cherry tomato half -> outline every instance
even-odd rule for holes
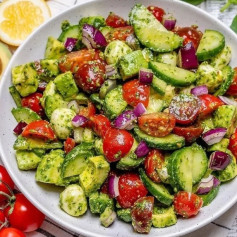
[[[147,107],[149,102],[150,88],[150,87],[151,86],[140,83],[139,80],[136,79],[125,83],[123,86],[123,97],[128,104],[134,107],[139,103],[143,103],[144,106]]]
[[[64,143],[64,150],[66,154],[70,152],[75,146],[75,144],[76,144],[74,139],[68,137]]]
[[[152,225],[152,215],[154,204],[154,197],[150,196],[146,196],[148,197],[142,197],[137,200],[134,204],[131,210],[132,224],[135,231],[141,233],[149,233]]]
[[[177,193],[174,198],[174,206],[175,212],[185,218],[188,218],[197,215],[203,204],[203,202],[202,198],[195,194],[184,191],[181,191]]]
[[[106,19],[106,25],[114,28],[122,27],[127,26],[127,22],[121,17],[117,15],[112,12],[111,11],[109,15]]]
[[[4,212],[8,219],[11,226],[20,230],[24,232],[30,232],[35,230],[39,228],[42,224],[46,216],[42,213],[35,207],[30,203],[22,193],[19,193],[15,195],[16,198],[14,204],[12,212],[10,212],[11,206],[8,206],[4,211]]]
[[[115,29],[111,31],[106,34],[105,37],[107,41],[108,42],[115,41],[113,40],[118,40],[125,41],[127,37],[134,33],[134,30],[132,26],[126,26],[122,27],[114,28]]]
[[[136,200],[137,200],[141,197],[145,197],[146,196],[148,192],[141,180],[138,174],[131,173],[127,173],[122,175],[119,177],[119,184],[118,182],[119,188],[119,195],[117,198],[117,200],[122,208],[128,208],[132,207]]]
[[[145,114],[139,117],[138,120],[138,124],[140,129],[149,135],[156,137],[163,137],[169,134],[173,129],[174,128],[176,119],[175,118],[173,114],[166,113],[162,112],[156,112],[158,113],[146,114]]]
[[[119,160],[127,154],[130,150],[133,144],[134,140],[134,139],[130,133],[125,130],[110,128],[106,133],[104,137],[103,144],[103,149],[105,156],[109,162],[114,162]]]
[[[51,127],[49,122],[44,120],[38,120],[30,123],[25,127],[22,133],[22,136],[25,137],[34,137],[47,140],[55,140],[56,138],[56,136],[52,128]]]
[[[42,96],[42,94],[37,92],[35,93],[34,93],[26,97],[22,98],[22,101],[21,102],[23,107],[27,107],[29,108],[38,114],[38,115],[43,116],[44,114],[44,110],[40,103],[40,99]]]
[[[162,169],[162,165],[164,164],[165,159],[163,155],[159,150],[155,149],[154,149],[150,151],[147,156],[144,163],[146,173],[153,181],[157,183],[161,182],[161,180],[158,174],[157,169]]]
[[[234,70],[234,77],[232,83],[229,88],[227,92],[226,92],[228,95],[237,96],[237,67],[235,67]]]
[[[163,18],[164,14],[165,16],[165,11],[161,8],[154,6],[150,6],[147,8],[151,13],[152,11],[152,13],[158,21],[162,22]]]
[[[92,122],[92,127],[95,133],[99,136],[103,138],[108,130],[111,128],[111,124],[108,118],[105,116],[101,114],[97,114],[99,115],[95,115],[91,117],[90,118]]]
[[[1,230],[0,231],[0,236],[3,237],[26,237],[26,235],[21,231],[15,228],[10,227],[8,228],[4,228]]]
[[[8,186],[11,190],[13,190],[15,185],[14,184],[14,183],[11,178],[4,166],[0,165],[0,191],[5,193],[9,195],[11,194],[8,188],[7,189],[7,184]],[[1,202],[7,199],[6,197],[0,194],[0,202]]]
[[[74,76],[77,84],[82,90],[88,93],[92,93],[97,91],[105,81],[105,64],[100,61],[96,60],[97,61],[92,61],[85,63],[81,66],[79,68]]]
[[[175,116],[176,120],[177,123],[182,124],[189,124],[193,122],[197,117],[199,113],[200,105],[200,101],[196,96],[185,94],[180,94],[176,96],[172,99],[172,100],[169,107],[169,112]]]
[[[96,108],[93,103],[89,101],[87,107],[83,107],[81,106],[78,114],[81,115],[82,115],[89,119],[92,117],[90,116],[94,116],[96,112]]]
[[[233,154],[237,160],[237,128],[230,138],[230,140],[228,148]]]

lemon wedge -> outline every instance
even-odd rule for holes
[[[45,21],[49,19],[51,15],[50,10],[47,4],[44,0],[4,0],[0,5],[0,39],[4,42],[10,45],[18,46],[26,39],[29,34]]]

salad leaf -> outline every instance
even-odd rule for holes
[[[233,20],[230,27],[236,34],[237,32],[237,15],[236,15]]]
[[[233,4],[237,4],[237,0],[227,0],[227,3],[219,10],[222,12],[223,12],[227,9]]]
[[[182,0],[193,5],[198,5],[205,1],[206,0]]]

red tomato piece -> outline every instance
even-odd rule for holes
[[[127,26],[127,22],[121,17],[117,15],[112,12],[110,12],[110,13],[106,20],[106,25],[114,28],[122,27]]]
[[[161,182],[161,180],[159,176],[157,171],[158,169],[162,169],[162,165],[164,164],[164,160],[165,160],[163,155],[159,150],[155,149],[149,152],[145,160],[144,164],[146,173],[153,181],[157,183]]]
[[[86,118],[90,119],[90,117],[94,116],[96,112],[96,108],[93,103],[89,102],[88,103],[87,107],[80,107],[79,113],[77,114],[85,116]]]
[[[134,139],[130,133],[125,130],[110,128],[106,133],[104,137],[103,144],[103,149],[105,156],[109,162],[114,162],[119,160],[127,154],[130,150],[133,144],[134,140]]]
[[[140,129],[149,135],[156,137],[163,137],[169,134],[173,129],[175,125],[176,120],[173,114],[166,113],[162,112],[156,112],[158,113],[146,114],[145,114],[139,117],[138,120],[138,124]]]
[[[4,228],[0,230],[0,236],[3,237],[26,237],[26,235],[21,231],[15,228],[10,227],[8,228]]]
[[[122,27],[114,28],[115,29],[107,33],[105,37],[107,41],[108,42],[115,41],[113,40],[118,40],[125,41],[127,37],[134,33],[134,30],[132,26],[126,26]]]
[[[199,96],[198,97],[201,101],[200,115],[202,116],[206,116],[206,115],[210,114],[216,110],[216,109],[220,106],[225,104],[217,97],[213,95],[207,94]]]
[[[139,80],[136,79],[125,83],[123,86],[123,97],[128,104],[134,107],[139,103],[143,103],[144,106],[147,107],[149,102],[150,88],[150,87],[151,86],[140,83]]]
[[[105,64],[97,60],[98,61],[92,61],[85,63],[81,66],[79,68],[74,76],[77,84],[81,89],[88,93],[92,93],[97,91],[105,81]]]
[[[42,120],[37,120],[39,121],[34,121],[28,124],[24,129],[22,133],[22,136],[25,137],[34,137],[47,140],[55,140],[56,138],[56,136],[48,121]]]
[[[191,95],[185,94],[181,94],[176,96],[172,99],[172,100],[169,107],[169,112],[175,116],[176,120],[177,123],[182,124],[189,124],[193,122],[197,117],[199,113],[200,107],[200,100],[196,96],[189,94]]]
[[[119,195],[117,198],[118,203],[119,203],[122,208],[128,208],[132,207],[135,202],[136,201],[140,198],[146,196],[148,192],[146,188],[142,182],[138,174],[131,173],[127,173],[120,176],[119,179],[118,186],[119,184]]]
[[[152,11],[152,13],[158,21],[162,22],[163,18],[164,14],[165,16],[165,11],[161,8],[154,6],[150,6],[147,8],[151,13]]]
[[[230,138],[230,140],[228,148],[233,154],[237,160],[237,128]]]
[[[70,152],[75,146],[75,144],[76,144],[74,139],[68,137],[64,143],[64,150],[66,154]]]
[[[90,118],[92,122],[92,126],[95,133],[99,136],[103,138],[108,130],[111,128],[111,124],[109,119],[105,116],[101,114],[96,115],[90,117]]]
[[[150,196],[146,196],[148,197],[142,197],[137,200],[131,210],[132,224],[135,231],[141,233],[149,233],[152,225],[152,215],[154,204],[154,197]]]
[[[19,193],[15,195],[16,199],[15,199],[13,208],[12,212],[10,211],[11,207],[12,206],[8,206],[4,211],[4,212],[8,219],[11,226],[20,230],[24,232],[30,232],[35,230],[39,228],[42,224],[46,216],[42,213],[35,207],[30,203],[22,193]]]
[[[38,114],[38,115],[43,116],[44,114],[44,110],[40,103],[40,99],[42,96],[42,94],[37,92],[35,93],[34,93],[26,97],[22,98],[22,101],[21,102],[23,107],[25,107],[29,108]]]
[[[229,88],[227,92],[226,93],[226,94],[234,96],[237,96],[237,67],[235,67],[234,70],[234,77],[232,83]]]
[[[189,218],[193,216],[197,215],[203,204],[203,202],[202,198],[195,194],[184,191],[181,191],[177,193],[174,198],[174,208],[175,212],[185,218]]]
[[[197,27],[183,27],[181,28],[177,28],[173,31],[177,34],[184,39],[183,44],[184,45],[185,45],[190,42],[192,42],[195,49],[197,49],[199,45],[200,41],[202,37],[202,32],[198,30],[197,31]]]
[[[15,185],[14,184],[14,183],[11,178],[4,166],[0,165],[0,181],[1,179],[0,186],[0,191],[5,193],[9,195],[11,195],[11,193],[10,190],[11,190],[13,190]],[[7,197],[3,195],[0,194],[0,202],[1,202],[7,199]],[[9,188],[11,189],[9,190],[7,187],[7,184]]]
[[[4,212],[0,210],[0,226],[7,221],[5,216]]]
[[[173,132],[173,133],[177,135],[182,136],[184,137],[187,143],[193,143],[196,139],[200,137],[203,132],[204,129],[200,126],[198,126],[192,125],[194,126],[184,127],[177,127],[179,126],[174,127]]]
[[[61,72],[71,71],[72,73],[76,73],[78,69],[79,68],[85,63],[95,60],[103,60],[101,57],[100,51],[99,50],[89,49],[83,49],[79,51],[72,52],[62,57],[59,61],[59,68]]]

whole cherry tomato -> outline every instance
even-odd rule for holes
[[[74,76],[77,84],[82,90],[88,93],[92,93],[97,91],[105,81],[105,65],[104,63],[97,60],[96,61],[92,61],[85,63],[80,67],[79,68]]]
[[[146,188],[142,182],[138,174],[131,173],[127,173],[120,176],[119,179],[118,186],[119,184],[119,195],[117,198],[118,203],[119,203],[122,208],[128,208],[132,207],[136,200],[137,201],[140,197],[144,197],[146,196],[148,192]]]
[[[23,107],[27,107],[29,108],[38,114],[38,115],[43,116],[44,114],[44,110],[40,103],[40,99],[42,96],[42,94],[37,92],[35,93],[34,93],[26,97],[22,98],[22,101],[21,102]]]
[[[147,9],[155,16],[158,21],[162,22],[163,18],[164,14],[165,16],[165,11],[161,8],[154,6],[149,6]]]
[[[108,118],[105,116],[101,114],[97,114],[95,115],[90,117],[90,118],[92,122],[92,127],[95,133],[99,136],[103,138],[108,130],[111,128],[111,124]]]
[[[150,87],[151,86],[140,83],[139,80],[136,79],[125,83],[123,86],[123,97],[128,104],[134,107],[139,103],[143,103],[144,106],[147,107],[149,102],[150,88]]]
[[[188,218],[197,215],[203,204],[203,202],[202,198],[195,194],[184,191],[181,191],[177,193],[174,198],[174,206],[175,212],[185,218]]]
[[[127,26],[127,22],[121,17],[117,15],[112,12],[110,12],[110,13],[106,20],[106,25],[114,28],[122,27]]]
[[[0,236],[3,237],[26,237],[26,235],[21,231],[15,228],[9,227],[11,228],[4,228],[1,230],[0,231]]]
[[[237,96],[237,67],[235,67],[234,70],[234,77],[232,83],[229,88],[227,92],[228,95]]]
[[[156,137],[163,137],[169,134],[173,129],[175,125],[176,120],[173,114],[166,113],[162,112],[156,112],[158,113],[146,114],[145,114],[139,117],[138,120],[138,124],[140,129],[149,135]]]
[[[134,140],[134,139],[130,133],[125,130],[110,128],[106,133],[103,140],[103,149],[105,156],[109,162],[114,162],[119,160],[127,154],[130,150],[133,144]]]
[[[159,150],[155,149],[154,149],[150,151],[147,156],[144,163],[146,173],[153,181],[157,183],[161,182],[161,180],[158,174],[157,169],[161,169],[165,159],[163,155]]]
[[[75,144],[76,144],[74,139],[68,137],[64,143],[64,150],[66,154],[70,152],[75,146]]]
[[[6,169],[1,164],[0,166],[0,191],[5,193],[9,195],[11,195],[11,193],[7,187],[8,186],[12,191],[14,188],[14,183],[8,173]],[[6,196],[0,194],[0,202],[1,202],[7,199]]]
[[[20,230],[24,232],[30,232],[35,230],[39,228],[42,224],[46,216],[42,213],[35,207],[30,203],[22,193],[19,193],[15,195],[16,198],[12,206],[8,206],[4,211],[5,215],[8,219],[11,226]]]
[[[134,204],[131,210],[132,224],[135,231],[141,233],[149,233],[152,225],[152,215],[154,204],[154,197],[150,196],[146,196],[148,197],[142,197],[137,200]]]

